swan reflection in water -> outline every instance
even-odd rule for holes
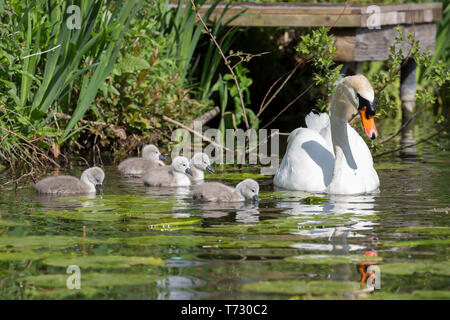
[[[348,238],[357,237],[366,237],[368,232],[377,224],[369,217],[376,215],[378,211],[374,210],[376,194],[366,194],[364,195],[322,195],[330,199],[322,204],[315,204],[311,205],[299,203],[300,198],[288,199],[292,201],[281,201],[278,205],[279,208],[287,208],[282,212],[293,216],[311,217],[311,221],[306,220],[299,223],[300,229],[292,233],[312,238],[325,238],[327,243],[298,243],[290,246],[305,251],[323,251],[336,256],[347,255],[354,251],[369,250],[366,246],[351,244],[346,243]],[[329,277],[334,280],[350,280],[352,273],[351,264],[345,263],[332,265],[332,272]],[[302,225],[312,226],[316,224],[320,226],[320,218],[323,217],[323,223],[327,222],[327,218],[339,217],[344,215],[342,222],[346,225],[339,225],[332,227],[305,229],[301,229]],[[292,195],[299,196],[296,190]],[[307,196],[304,192],[302,195]]]
[[[294,216],[311,217],[311,221],[306,220],[299,223],[299,230],[293,233],[314,238],[326,238],[331,239],[335,233],[340,234],[345,232],[345,237],[364,237],[358,232],[365,230],[372,230],[375,224],[370,217],[376,215],[377,211],[374,208],[376,194],[356,195],[320,195],[329,198],[323,204],[304,204],[300,202],[301,199],[312,195],[306,192],[292,191],[293,198],[287,199],[290,201],[280,201],[277,205],[278,208],[285,208],[282,213]],[[320,226],[321,217],[323,217],[323,222],[327,222],[328,218],[338,217],[345,214],[347,217],[344,221],[347,226],[330,227],[322,228],[302,229],[303,226],[313,226],[316,224]],[[331,244],[315,244],[307,247],[307,249],[325,251],[329,251],[333,248]],[[349,250],[357,250],[363,248],[360,246],[351,245]],[[286,191],[285,195],[290,195],[291,191]]]

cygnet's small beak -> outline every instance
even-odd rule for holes
[[[165,156],[161,154],[159,154],[159,158],[161,161],[165,161],[167,159],[166,156]]]
[[[206,167],[206,170],[210,173],[214,173],[215,172],[213,168],[209,165]]]
[[[258,202],[261,200],[259,198],[258,195],[254,195],[253,197],[253,201]]]
[[[193,176],[192,170],[189,168],[188,167],[185,171],[186,173],[192,176]]]
[[[98,190],[99,194],[99,195],[103,195],[103,189],[102,184],[97,184],[96,186]]]

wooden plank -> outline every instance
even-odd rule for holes
[[[356,28],[344,30],[335,30],[334,34],[335,40],[336,54],[334,58],[337,61],[378,61],[387,60],[390,53],[389,48],[393,45],[398,34],[395,26],[385,26],[378,30],[373,28],[373,30],[361,28]],[[402,25],[403,32],[406,38],[408,33],[412,33],[417,41],[418,39],[421,50],[429,49],[431,53],[434,53],[436,32],[436,26],[433,22],[426,24]],[[410,47],[408,41],[399,46],[405,55],[409,53]]]
[[[244,14],[233,21],[229,25],[238,26],[261,27],[267,26],[272,27],[276,26],[283,27],[301,27],[330,26],[335,24],[336,27],[367,27],[367,20],[370,15],[368,11],[369,4],[332,4],[322,3],[318,4],[302,3],[233,3],[224,15],[226,20],[246,10]],[[381,4],[377,5],[380,10],[380,26],[401,24],[424,23],[436,22],[442,18],[442,3],[415,3],[413,4],[407,4],[389,5]],[[209,20],[210,23],[220,16],[225,7],[225,4],[219,4],[215,9]],[[209,9],[212,4],[206,3],[200,9],[200,13],[204,14]],[[170,7],[176,7],[177,3],[171,3]]]
[[[229,25],[233,26],[256,27],[300,27],[323,26],[327,26],[329,27],[334,26],[338,27],[359,26],[361,23],[361,15],[321,15],[299,14],[245,14],[231,22]],[[213,21],[221,15],[213,13],[210,17],[210,21]],[[233,16],[232,14],[230,15],[225,15],[224,20],[225,21]]]

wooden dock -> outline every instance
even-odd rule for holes
[[[429,49],[432,54],[434,52],[436,35],[436,22],[442,18],[442,3],[436,3],[388,4],[330,4],[322,3],[318,4],[304,3],[234,3],[230,5],[218,4],[209,18],[210,23],[219,17],[227,6],[222,22],[239,15],[228,25],[246,27],[282,27],[297,28],[325,26],[330,27],[335,40],[336,53],[334,57],[335,61],[344,63],[343,71],[348,74],[360,72],[360,61],[381,61],[389,59],[390,48],[394,43],[397,34],[396,27],[400,25],[405,35],[412,33],[414,38],[419,41],[421,50]],[[416,87],[415,83],[416,63],[410,58],[401,67],[401,85],[400,92],[403,114],[408,114],[414,111]],[[202,15],[213,5],[206,3],[199,10]],[[408,52],[410,48],[408,41],[401,45],[402,52]],[[171,4],[172,8],[178,4]]]

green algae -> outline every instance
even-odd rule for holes
[[[448,227],[435,227],[437,226],[431,227],[412,226],[410,227],[403,227],[396,229],[396,232],[406,232],[423,233],[435,235],[450,235],[450,228]]]
[[[343,263],[352,264],[365,262],[382,261],[382,258],[375,256],[371,257],[363,255],[344,255],[340,256],[328,255],[320,255],[308,254],[310,255],[305,255],[289,257],[285,258],[284,260],[289,262],[305,264],[338,264]]]
[[[262,281],[249,283],[242,285],[242,290],[246,291],[270,293],[287,294],[331,294],[353,292],[360,289],[360,284],[356,282],[344,281],[320,280],[316,281],[288,280],[277,280],[275,281]]]
[[[382,274],[405,275],[411,275],[417,273],[428,273],[442,275],[450,276],[450,261],[413,261],[415,262],[389,263],[380,265],[380,270]]]
[[[315,196],[310,196],[300,200],[300,203],[310,205],[322,205],[329,200],[328,198]]]
[[[6,249],[10,250],[12,249],[16,250],[35,249],[45,248],[54,250],[66,248],[71,247],[82,244],[82,242],[87,243],[101,243],[102,241],[98,240],[88,239],[84,239],[80,237],[62,236],[20,236],[8,237],[2,236],[4,237],[0,237],[0,250],[4,250]]]
[[[121,256],[109,255],[107,256],[84,256],[62,257],[53,257],[43,260],[43,263],[49,265],[62,267],[66,267],[70,265],[76,265],[82,268],[127,268],[136,265],[148,265],[152,266],[163,265],[164,261],[159,258],[149,257]]]
[[[435,245],[446,245],[450,244],[450,239],[424,239],[422,240],[411,240],[395,242],[385,243],[379,243],[380,246],[389,247],[400,247],[409,246],[414,247],[418,246]]]
[[[86,273],[81,270],[80,278],[81,288],[86,288],[109,287],[129,285],[140,285],[148,283],[152,283],[163,279],[161,276],[148,274],[137,274],[115,273]],[[32,285],[37,287],[54,288],[67,288],[67,280],[70,274],[42,274],[40,275],[30,276],[19,278],[18,281],[27,282],[28,285]]]

